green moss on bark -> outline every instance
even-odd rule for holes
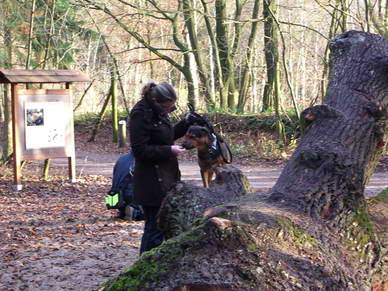
[[[178,258],[182,256],[184,252],[183,245],[192,245],[197,241],[202,239],[205,234],[202,229],[197,227],[191,231],[183,234],[173,239],[167,240],[160,246],[142,254],[139,260],[126,271],[113,280],[111,280],[104,284],[104,290],[109,291],[134,290],[150,290],[152,283],[162,280],[164,274],[174,268],[175,263]]]
[[[372,261],[376,261],[380,256],[381,251],[380,248],[380,244],[373,225],[368,212],[367,202],[363,201],[356,209],[352,209],[354,214],[351,219],[348,226],[345,231],[345,244],[347,244],[351,250],[355,251],[360,262],[367,262],[372,263]]]
[[[292,221],[287,218],[281,217],[283,218],[278,218],[278,222],[281,227],[279,230],[278,236],[283,236],[284,234],[288,235],[295,244],[301,246],[299,247],[311,248],[318,247],[319,243],[316,239],[299,228],[295,226],[295,225]]]

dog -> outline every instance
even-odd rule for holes
[[[193,125],[190,126],[185,135],[183,140],[182,147],[188,150],[196,148],[198,157],[198,163],[204,187],[209,189],[209,184],[215,174],[216,174],[215,169],[224,165],[228,162],[225,159],[222,154],[222,149],[220,148],[219,139],[220,137],[215,134],[208,128],[204,126]]]

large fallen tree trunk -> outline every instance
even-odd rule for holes
[[[168,226],[164,225],[164,231],[173,237],[154,250],[144,253],[136,263],[118,277],[106,283],[103,288],[110,290],[344,290],[383,290],[382,275],[377,276],[382,269],[382,248],[370,222],[363,193],[365,186],[386,144],[388,121],[388,41],[378,36],[362,32],[350,31],[333,38],[330,81],[325,104],[306,109],[302,114],[307,126],[305,135],[272,190],[267,193],[252,193],[211,209],[212,203],[198,201],[197,220],[188,214],[196,211],[183,209],[180,217],[178,212],[164,209],[166,216],[170,212],[174,217],[162,217],[163,222],[169,221]],[[165,206],[172,205],[179,207],[179,199],[187,201],[191,194],[181,190],[185,187],[181,185],[174,195],[168,196]],[[216,189],[202,190],[208,191],[209,199]]]
[[[180,183],[171,191],[163,202],[159,216],[159,222],[160,228],[166,239],[171,238],[191,229],[195,223],[200,223],[199,218],[218,215],[223,212],[224,206],[217,209],[212,209],[213,206],[223,205],[228,202],[233,201],[246,194],[254,191],[248,180],[239,169],[231,166],[226,166],[218,169],[216,179],[211,182],[211,188],[209,189],[185,183]]]

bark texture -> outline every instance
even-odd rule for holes
[[[307,132],[290,161],[285,168],[273,189],[272,199],[277,200],[284,200],[308,215],[318,218],[331,219],[336,226],[345,222],[340,219],[344,213],[362,205],[364,188],[371,175],[374,168],[386,145],[388,109],[388,41],[375,35],[354,31],[350,31],[334,38],[331,44],[332,51],[330,80],[325,104],[310,108],[301,113],[307,124]]]
[[[387,277],[382,266],[386,252],[386,242],[380,243],[368,214],[367,205],[363,194],[365,186],[386,143],[388,118],[388,41],[378,36],[363,32],[349,31],[332,39],[331,73],[326,104],[307,109],[302,113],[307,127],[306,133],[273,189],[267,193],[252,193],[247,195],[231,194],[229,179],[223,179],[226,186],[221,192],[210,189],[193,188],[184,184],[179,185],[175,191],[169,195],[161,212],[160,220],[169,239],[158,248],[143,254],[138,261],[125,272],[105,284],[102,289],[109,290],[371,290],[384,290],[383,278]],[[220,202],[211,195],[215,192],[234,202]]]
[[[237,199],[243,195],[254,192],[246,177],[239,169],[229,165],[217,169],[217,175],[215,180],[211,182],[210,189],[208,189],[184,183],[181,183],[172,191],[168,195],[164,200],[159,215],[159,225],[164,234],[166,239],[176,236],[191,229],[194,223],[199,219],[203,217],[209,217],[218,215],[226,209],[223,206],[216,209],[211,208]],[[233,206],[232,202],[228,204]]]

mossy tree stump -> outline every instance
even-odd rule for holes
[[[306,109],[303,113],[307,128],[304,136],[274,187],[267,193],[253,193],[236,197],[230,194],[232,202],[213,208],[212,189],[200,189],[200,197],[193,205],[186,201],[195,194],[184,192],[194,189],[182,184],[173,192],[177,195],[165,205],[186,205],[193,208],[162,212],[161,221],[170,225],[165,229],[167,236],[173,236],[158,248],[143,254],[135,264],[116,278],[106,283],[102,289],[111,290],[371,290],[383,290],[382,246],[369,219],[364,193],[364,189],[386,144],[388,120],[388,41],[369,33],[350,31],[333,38],[331,46],[332,51],[330,80],[325,104]],[[185,202],[178,202],[180,196]]]

